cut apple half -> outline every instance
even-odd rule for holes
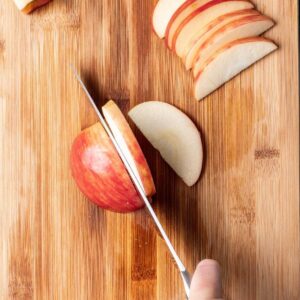
[[[191,69],[196,61],[196,57],[198,56],[199,50],[201,47],[211,35],[227,24],[228,24],[235,20],[248,16],[260,15],[260,13],[254,9],[247,9],[245,10],[241,10],[230,13],[225,14],[215,19],[206,25],[201,32],[197,33],[194,40],[192,45],[190,45],[184,49],[183,48],[182,58],[187,70]]]
[[[155,32],[160,38],[164,38],[165,36],[166,29],[169,22],[175,12],[186,0],[159,0],[155,8],[153,13],[152,22],[153,28]]]
[[[270,53],[277,49],[277,46],[270,40],[260,37],[250,37],[252,38],[247,38],[236,40],[225,45],[210,55],[203,64],[199,72],[195,81],[195,89],[194,91],[196,99],[200,100],[207,96],[243,70]]]
[[[198,74],[202,66],[207,58],[216,50],[223,47],[226,44],[235,40],[249,37],[253,37],[258,36],[273,26],[274,22],[269,18],[265,16],[260,15],[248,16],[235,20],[230,23],[225,25],[221,28],[209,36],[204,44],[200,48],[197,56],[196,57],[196,61],[193,67],[193,72],[194,78]]]
[[[102,208],[117,212],[131,212],[144,207],[144,202],[140,199],[124,165],[105,130],[99,122],[82,131],[75,139],[71,149],[70,162],[72,175],[80,190],[93,202]]]
[[[182,22],[180,26],[177,29],[174,35],[172,40],[171,49],[175,51],[177,49],[177,45],[181,45],[178,47],[178,51],[182,51],[177,55],[182,56],[183,50],[187,47],[189,50],[198,37],[198,32],[203,34],[203,28],[212,21],[217,18],[227,13],[230,13],[241,10],[253,8],[253,4],[247,1],[235,0],[214,0],[205,5],[205,9],[200,9],[196,11]]]
[[[34,10],[46,4],[52,0],[14,0],[16,4],[19,9],[20,10],[25,13],[29,14],[30,13]]]
[[[130,127],[119,107],[111,100],[102,107],[102,111],[107,122],[114,136],[118,143],[121,147],[126,158],[128,162],[132,168],[136,178],[138,179],[140,184],[143,188],[146,195],[151,196],[155,194],[155,187],[152,175],[146,159],[135,136]]]
[[[155,101],[150,101],[138,105],[128,112],[130,117],[139,129],[152,145],[156,149],[160,152],[161,156],[187,185],[191,186],[196,183],[201,173],[203,157],[203,152],[201,139],[199,131],[189,117],[174,106],[163,102]]]

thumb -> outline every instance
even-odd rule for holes
[[[221,300],[222,296],[221,277],[220,266],[215,260],[205,259],[199,263],[193,276],[191,284],[190,295],[190,300],[217,300],[217,299]]]

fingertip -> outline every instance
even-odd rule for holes
[[[191,287],[191,299],[207,299],[220,298],[222,293],[221,282],[221,271],[219,263],[217,261],[210,259],[203,259],[198,265],[192,280]]]
[[[216,260],[210,259],[205,259],[203,260],[198,264],[197,269],[198,267],[207,266],[212,266],[220,269],[220,265],[219,264]]]

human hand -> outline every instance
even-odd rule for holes
[[[222,291],[221,276],[220,267],[217,261],[206,259],[199,263],[193,276],[191,284],[190,293],[190,300],[222,300]]]

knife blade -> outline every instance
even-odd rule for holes
[[[104,117],[99,110],[88,90],[75,68],[71,64],[71,68],[76,78],[86,95],[90,103],[98,117],[101,124],[104,128],[113,144],[121,159],[140,197],[144,202],[147,209],[154,222],[165,242],[180,272],[182,278],[187,299],[189,298],[190,286],[190,277],[188,272],[185,267],[174,248],[165,231],[156,214],[151,205],[149,200],[146,195],[142,186],[139,179],[135,176],[134,168],[131,164],[130,161],[126,155],[126,152],[122,150],[122,146],[118,143],[108,125],[106,122]]]

